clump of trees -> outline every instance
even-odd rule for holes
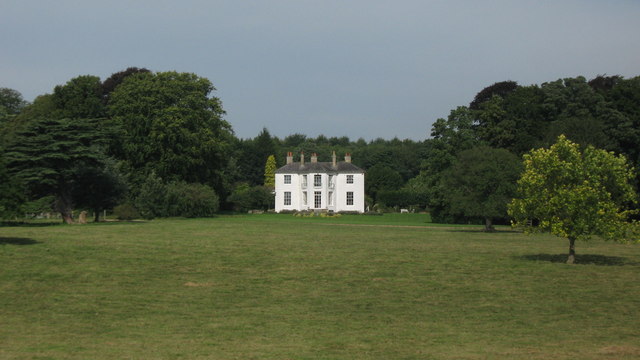
[[[589,82],[583,77],[561,79],[539,85],[521,86],[512,81],[498,82],[480,91],[468,106],[461,106],[453,110],[446,119],[437,119],[431,130],[431,139],[427,140],[420,174],[407,183],[416,188],[420,188],[427,192],[432,219],[439,222],[479,222],[490,217],[496,222],[508,223],[509,217],[506,206],[509,198],[515,196],[514,165],[498,168],[499,164],[505,164],[514,161],[503,159],[483,162],[479,159],[499,149],[519,158],[533,149],[548,148],[562,135],[584,148],[590,146],[625,156],[635,174],[633,181],[636,193],[640,166],[640,77],[625,79],[619,76],[599,76]],[[492,184],[497,184],[494,190],[502,193],[502,200],[494,202],[492,194],[482,192],[492,189]],[[484,199],[500,206],[483,208]],[[468,159],[474,156],[479,157],[470,164]],[[491,179],[488,174],[494,174],[495,178]]]
[[[128,217],[138,214],[147,218],[162,216],[208,216],[220,210],[268,209],[273,207],[273,171],[284,164],[286,153],[317,153],[320,161],[331,161],[331,152],[352,154],[353,163],[366,170],[367,204],[379,208],[426,208],[436,222],[483,223],[488,231],[497,223],[508,223],[507,203],[516,195],[516,179],[522,170],[521,157],[534,149],[549,148],[561,134],[584,149],[589,146],[625,156],[636,175],[640,166],[640,77],[600,76],[589,81],[582,77],[562,79],[538,85],[522,86],[512,81],[499,82],[479,91],[469,105],[454,108],[447,118],[438,119],[432,126],[429,139],[422,141],[392,139],[354,140],[345,137],[307,136],[299,133],[277,138],[264,127],[255,138],[240,139],[235,136],[211,81],[191,73],[153,72],[143,68],[128,68],[104,80],[92,75],[77,76],[27,104],[16,90],[0,88],[0,181],[0,207],[0,216],[5,218],[56,209],[68,223],[72,221],[73,209],[93,210],[98,221],[101,210],[117,207]],[[640,178],[634,175],[634,188]]]
[[[27,106],[15,92],[2,91],[13,96],[8,100],[2,97],[3,114],[10,113],[12,117],[2,116],[0,144],[2,164],[0,174],[16,179],[15,184],[5,183],[12,189],[3,189],[0,199],[2,212],[18,214],[35,204],[49,204],[68,223],[73,222],[73,209],[92,209],[98,221],[101,210],[110,209],[119,204],[136,204],[144,217],[165,216],[210,216],[219,210],[220,196],[225,191],[223,174],[228,165],[226,154],[234,139],[231,127],[223,118],[224,111],[218,98],[210,95],[215,89],[209,80],[190,73],[166,72],[155,73],[145,69],[129,68],[101,82],[98,77],[89,75],[80,76],[54,88],[53,93],[40,96]],[[17,201],[6,194],[24,193],[26,202],[16,205]],[[154,191],[148,190],[155,185]]]

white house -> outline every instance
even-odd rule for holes
[[[275,171],[275,212],[288,211],[321,210],[337,212],[365,212],[364,170],[352,164],[350,154],[346,154],[344,161],[337,162],[335,151],[332,157],[332,162],[317,162],[317,154],[312,154],[310,162],[305,162],[304,153],[300,157],[300,162],[293,162],[293,156],[290,151],[287,155],[287,164]]]

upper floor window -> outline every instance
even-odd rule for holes
[[[353,184],[354,182],[354,175],[347,175],[346,182],[348,184]]]
[[[284,184],[291,184],[291,175],[284,175]]]
[[[320,174],[316,174],[315,176],[314,174],[314,185],[315,187],[319,187],[322,186],[322,176]]]

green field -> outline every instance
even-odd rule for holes
[[[482,233],[479,226],[433,226],[423,214],[376,216],[345,216],[338,218],[296,218],[290,215],[223,216],[211,219],[173,219],[144,222],[65,225],[40,223],[0,227],[0,359],[640,359],[640,245],[624,245],[596,241],[577,244],[577,265],[565,265],[567,242],[548,235],[529,236],[503,228],[495,233]]]

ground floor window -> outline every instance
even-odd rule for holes
[[[329,192],[328,195],[328,204],[329,206],[333,206],[333,192]]]
[[[322,192],[317,191],[315,192],[314,193],[314,208],[321,208],[322,204]]]
[[[354,203],[354,193],[352,192],[347,192],[346,195],[346,204],[349,205],[353,205]]]
[[[308,204],[307,195],[308,197],[307,192],[303,192],[303,205],[305,206]]]
[[[284,205],[291,205],[291,192],[284,192]]]

